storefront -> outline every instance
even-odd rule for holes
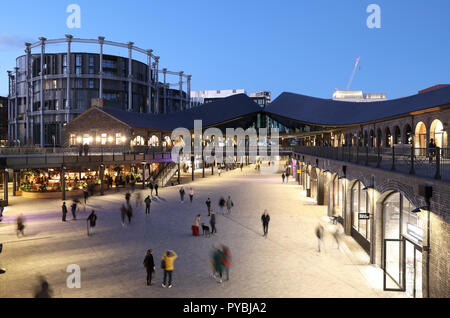
[[[411,212],[415,207],[401,194],[397,192],[388,196],[383,204],[383,237],[384,241],[383,248],[384,289],[394,291],[406,291],[411,297],[422,298],[422,255],[423,233],[422,222],[417,214]]]
[[[351,234],[354,239],[362,246],[367,253],[370,253],[371,218],[371,204],[369,192],[371,190],[365,187],[362,182],[358,181],[353,185],[351,192],[351,223],[352,225],[351,230]]]

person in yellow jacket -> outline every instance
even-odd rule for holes
[[[164,278],[162,286],[164,289],[166,286],[166,279],[168,276],[168,288],[172,288],[172,274],[174,267],[174,262],[177,257],[178,257],[176,253],[172,250],[166,250],[162,258],[163,262],[162,266],[164,270]]]

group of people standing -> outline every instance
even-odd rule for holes
[[[163,255],[161,263],[161,268],[164,272],[164,276],[162,286],[164,288],[169,287],[167,288],[172,288],[172,275],[174,268],[174,262],[178,255],[172,250],[166,250]],[[151,248],[149,249],[146,254],[143,264],[146,269],[147,273],[147,285],[149,286],[153,285],[152,282],[152,277],[155,273],[156,268]]]

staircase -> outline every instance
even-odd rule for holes
[[[170,180],[175,174],[178,170],[178,164],[174,162],[170,162],[161,170],[155,179],[155,181],[160,187],[164,187]]]

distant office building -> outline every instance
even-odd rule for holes
[[[233,95],[240,94],[247,94],[245,90],[243,89],[227,89],[223,90],[208,90],[192,91],[191,94],[191,102],[192,106],[197,106],[199,105],[213,102],[219,99],[225,98]]]
[[[190,87],[191,75],[187,75],[182,72],[173,72],[159,66],[160,57],[153,54],[153,50],[145,50],[135,46],[133,42],[123,43],[108,41],[103,37],[96,39],[80,39],[67,34],[65,38],[52,40],[41,38],[34,44],[26,43],[26,54],[17,58],[14,71],[8,71],[9,83],[9,100],[8,104],[9,122],[8,138],[11,145],[24,145],[57,146],[61,144],[62,127],[93,105],[138,113],[167,113],[190,108]],[[121,47],[128,51],[127,57],[104,54],[104,47]],[[91,52],[74,52],[71,45],[75,43],[93,44],[97,47]],[[67,44],[67,50],[63,52],[51,53],[45,50],[52,44]],[[146,63],[134,59],[136,53],[145,54]],[[174,83],[168,83],[168,76],[175,77]]]
[[[8,138],[8,98],[6,97],[1,97],[0,95],[0,146],[6,146]]]
[[[260,92],[255,92],[250,94],[250,98],[260,106],[262,107],[266,107],[271,101],[271,92],[269,91],[258,91]]]
[[[366,102],[385,101],[386,99],[386,93],[363,93],[363,91],[350,91],[336,90],[333,94],[333,100],[345,101],[350,102]]]

